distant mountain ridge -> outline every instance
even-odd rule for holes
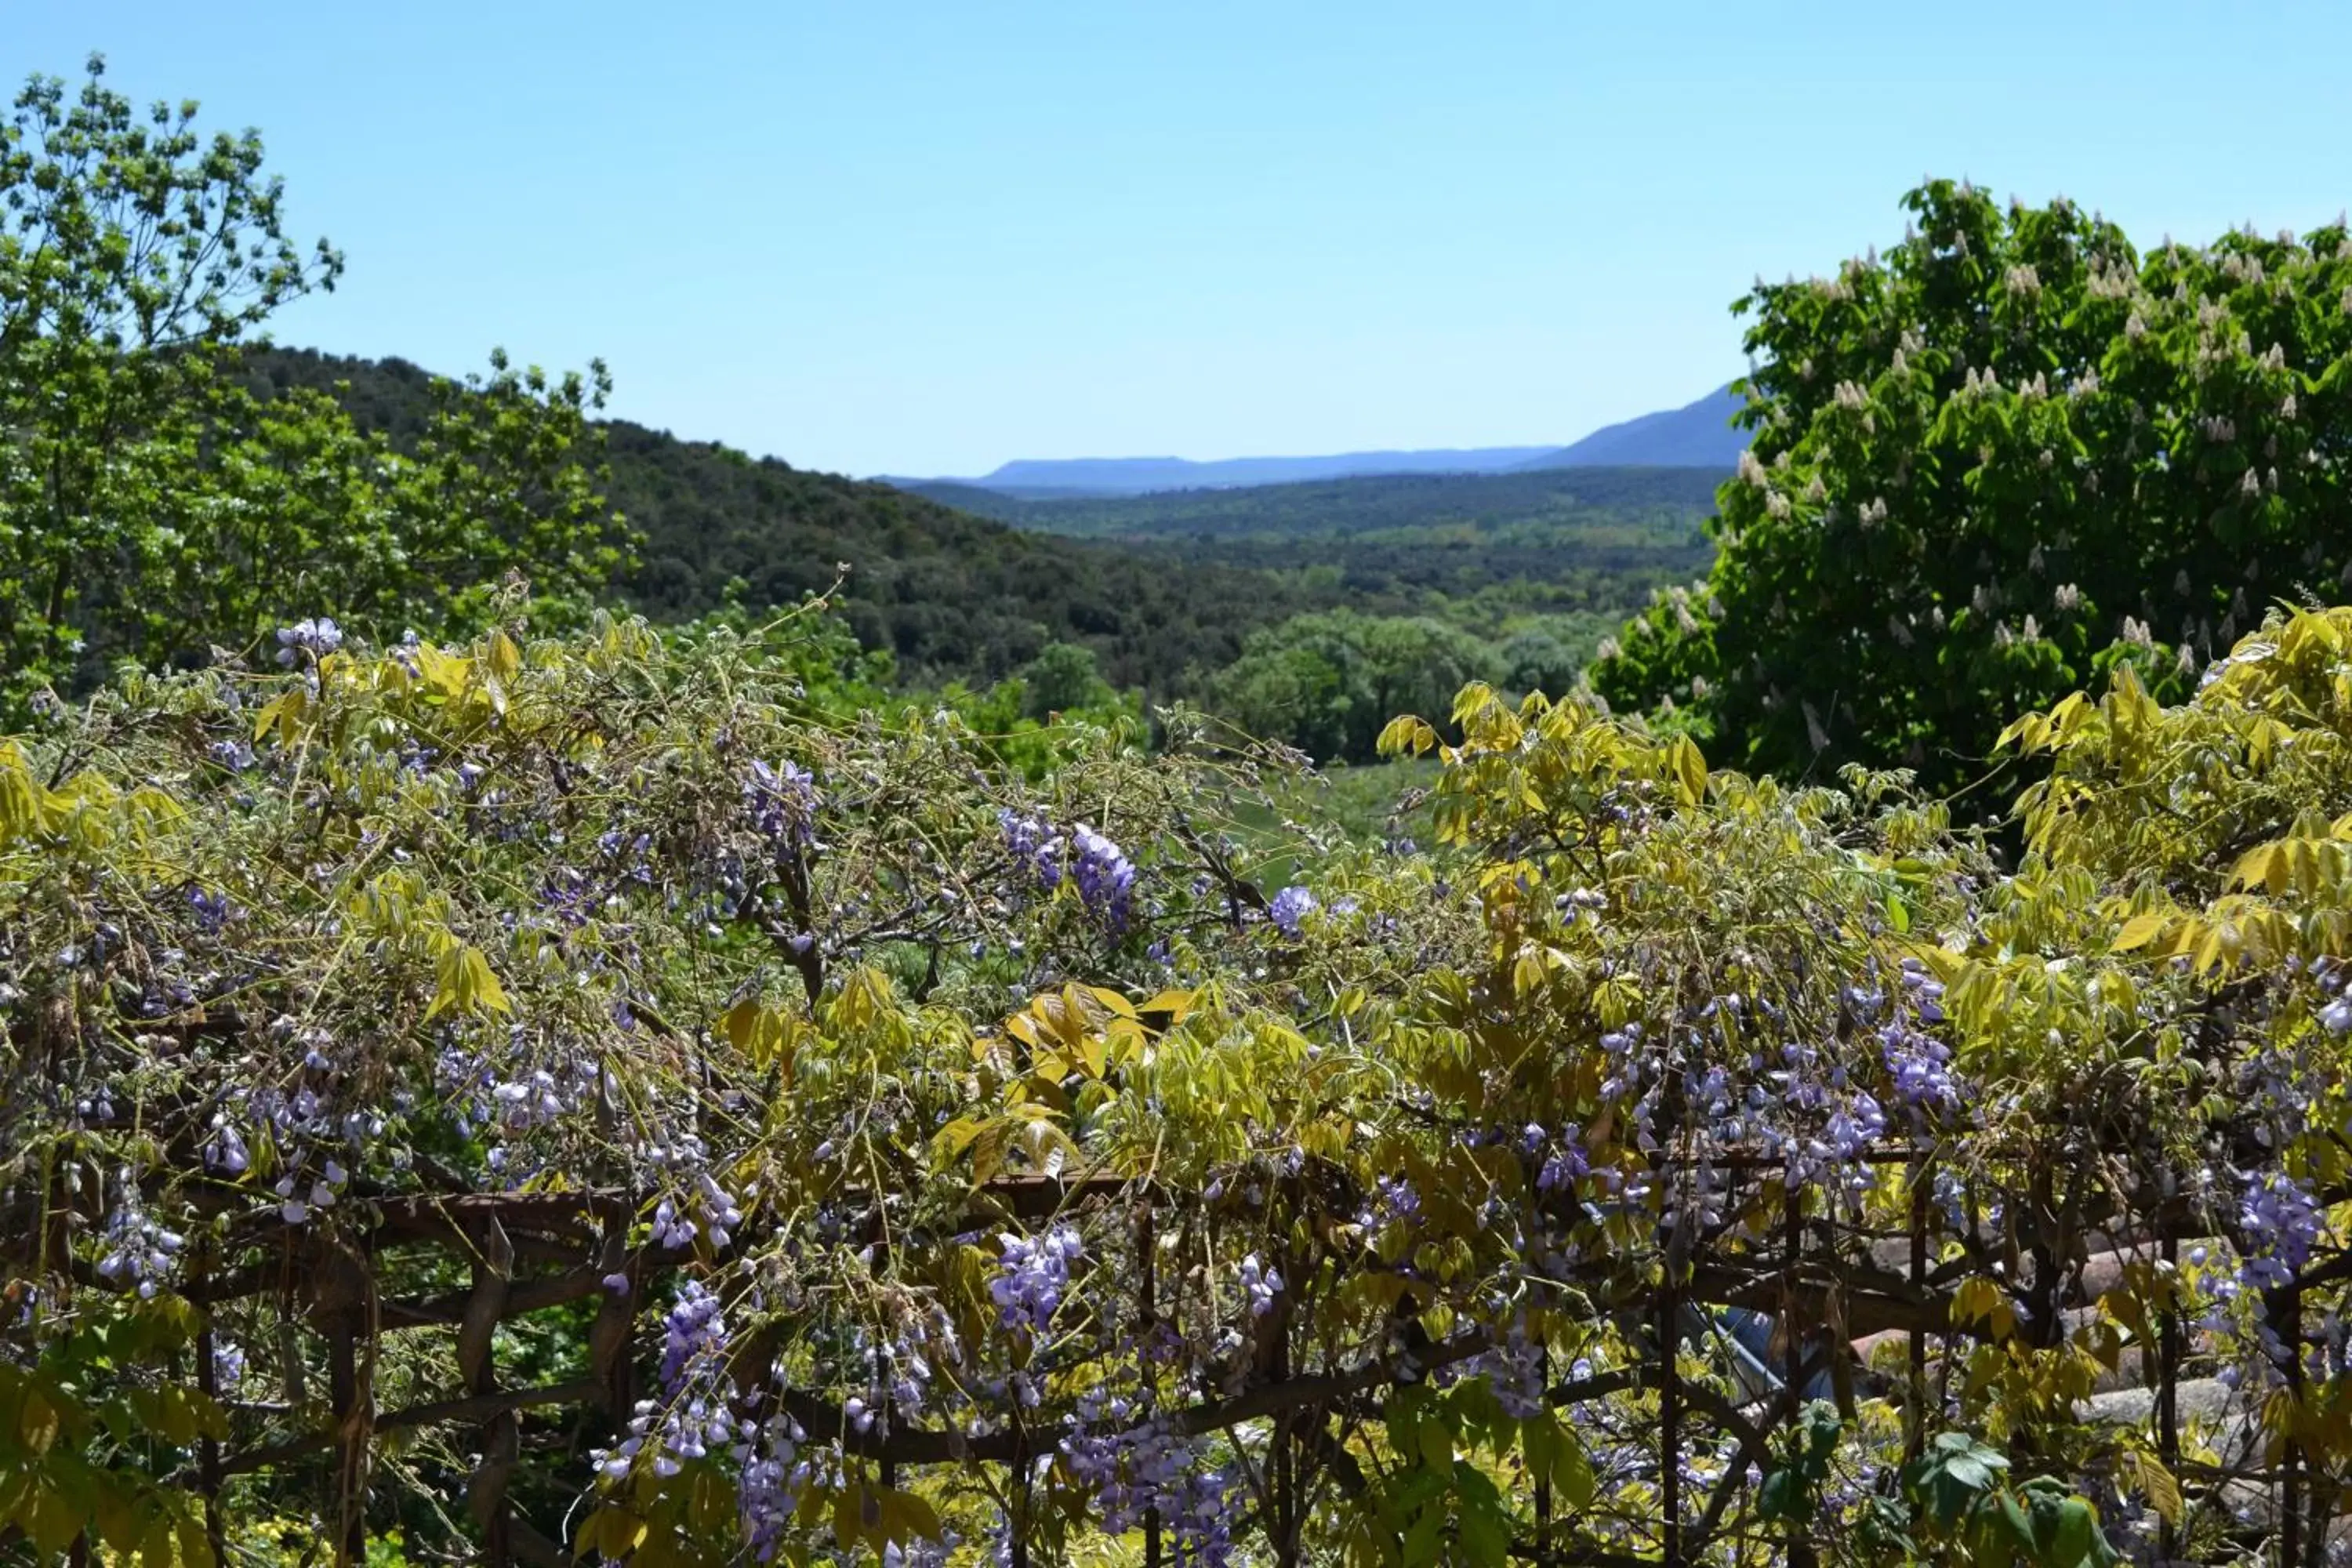
[[[1591,467],[1697,468],[1728,470],[1735,468],[1748,441],[1748,433],[1729,422],[1746,403],[1727,385],[1681,408],[1656,412],[1601,428],[1570,445],[1517,466],[1528,470]]]
[[[1264,457],[1201,461],[1173,458],[1011,460],[971,484],[1003,493],[1026,489],[1082,490],[1106,495],[1181,489],[1241,488],[1370,475],[1504,471],[1547,454],[1543,447],[1510,447],[1488,448],[1367,451],[1318,457]]]
[[[1728,422],[1744,403],[1726,386],[1682,408],[1660,411],[1604,427],[1566,447],[1507,447],[1459,449],[1380,450],[1313,457],[1256,457],[1200,461],[1171,457],[1013,460],[979,478],[916,479],[882,476],[880,481],[935,497],[952,490],[988,492],[1022,500],[1124,497],[1193,489],[1238,489],[1375,476],[1498,473],[1582,467],[1733,468],[1747,443],[1746,434]]]

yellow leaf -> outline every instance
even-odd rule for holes
[[[141,1425],[175,1446],[187,1446],[198,1435],[195,1414],[184,1399],[174,1397],[177,1389],[133,1387],[127,1392],[128,1400]]]
[[[22,752],[12,742],[0,742],[0,846],[48,829],[65,805],[64,800],[35,779]]]
[[[750,1054],[760,1029],[761,1009],[756,999],[745,998],[722,1015],[721,1025],[723,1035],[738,1051]]]
[[[443,953],[438,967],[436,992],[425,1016],[427,1020],[447,1009],[466,1013],[509,1013],[510,1005],[485,955],[469,944],[454,944]]]
[[[2039,713],[2029,713],[2014,721],[2004,730],[1997,739],[1995,750],[2002,750],[2015,742],[2022,752],[2029,754],[2040,749],[2048,738],[2051,727],[2048,720]]]
[[[100,1541],[114,1552],[127,1556],[139,1545],[142,1522],[123,1488],[110,1477],[100,1476],[91,1510],[93,1527]]]
[[[201,1518],[194,1510],[191,1510],[180,1515],[177,1531],[180,1562],[187,1568],[215,1568],[215,1560]]]
[[[492,675],[502,683],[510,684],[521,668],[521,651],[512,638],[502,629],[494,629],[488,639],[488,662]]]
[[[1995,1338],[2005,1338],[2014,1326],[2014,1310],[2000,1285],[1990,1279],[1979,1276],[1965,1280],[1955,1289],[1950,1307],[1951,1318],[1956,1326],[1984,1320]]]
[[[2141,1450],[2131,1450],[2125,1457],[2126,1472],[2146,1496],[2150,1508],[2165,1523],[2178,1525],[2183,1510],[2183,1500],[2177,1479],[2157,1457]]]
[[[1104,987],[1088,987],[1090,994],[1108,1010],[1120,1017],[1132,1020],[1138,1016],[1137,1009],[1125,996],[1117,991]]]
[[[877,1493],[880,1507],[881,1530],[888,1541],[903,1542],[918,1537],[932,1541],[939,1541],[944,1531],[936,1510],[928,1500],[914,1493],[894,1489],[881,1489]]]
[[[1529,950],[1521,952],[1514,963],[1513,981],[1515,994],[1525,996],[1541,988],[1547,979],[1544,963],[1536,952]]]
[[[471,660],[450,655],[429,642],[419,643],[415,652],[419,669],[429,689],[447,699],[454,700],[464,694],[471,669]]]
[[[267,735],[273,726],[278,730],[281,744],[291,745],[297,737],[298,727],[309,701],[307,689],[298,686],[285,691],[264,705],[257,713],[253,738],[257,741]]]
[[[974,1138],[971,1144],[973,1165],[971,1180],[975,1187],[985,1186],[1003,1168],[1008,1133],[1005,1124],[1002,1121],[987,1123]]]
[[[1137,1008],[1139,1014],[1167,1014],[1172,1022],[1180,1022],[1192,1010],[1197,994],[1188,990],[1162,990]]]
[[[963,1152],[982,1131],[984,1123],[970,1118],[957,1118],[940,1129],[934,1138],[934,1147],[941,1160],[951,1160]]]
[[[18,1426],[25,1447],[36,1455],[47,1453],[58,1433],[61,1419],[57,1409],[38,1390],[26,1388],[19,1415]]]
[[[1686,805],[1696,805],[1704,802],[1707,773],[1704,759],[1697,746],[1686,736],[1677,736],[1675,742],[1671,762],[1681,794],[1682,802]]]
[[[833,1003],[830,1017],[835,1028],[851,1032],[860,1031],[872,1026],[896,1012],[895,997],[887,976],[869,963],[850,970],[843,976],[842,988]]]
[[[1066,986],[1057,998],[1041,997],[1037,1005],[1044,1018],[1060,1043],[1074,1053],[1080,1048],[1085,1036],[1085,1019],[1077,1002],[1077,987]]]
[[[2282,1387],[2273,1391],[2264,1403],[2259,1418],[2262,1430],[2281,1437],[2293,1434],[2300,1420],[2301,1413],[2299,1403],[2289,1389]]]
[[[626,1556],[644,1542],[648,1532],[646,1521],[623,1508],[608,1506],[599,1510],[583,1535],[593,1534],[594,1549],[608,1559],[618,1560]]]
[[[44,1554],[60,1555],[82,1531],[84,1521],[80,1513],[54,1484],[38,1484],[27,1505],[19,1510],[18,1519],[26,1534]]]
[[[2231,873],[2231,882],[2236,886],[2252,887],[2265,884],[2273,880],[2274,865],[2284,846],[2277,841],[2254,847],[2241,857]]]
[[[2161,911],[2147,911],[2133,917],[2126,922],[2110,944],[2111,952],[2128,952],[2145,945],[2155,939],[2164,929],[2168,916]]]

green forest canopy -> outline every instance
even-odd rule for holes
[[[841,605],[862,643],[891,653],[908,679],[996,678],[1012,673],[1055,640],[1086,643],[1118,685],[1168,689],[1191,668],[1222,665],[1238,653],[1242,635],[1298,600],[1274,583],[1218,568],[1174,569],[1111,549],[1025,533],[888,488],[794,468],[775,458],[754,459],[714,443],[682,440],[623,420],[603,423],[607,494],[635,536],[635,563],[614,584],[647,615],[683,621],[736,601],[754,611],[790,605],[831,588],[845,562],[852,568]],[[247,355],[245,377],[267,399],[300,387],[336,396],[364,428],[383,432],[396,445],[410,439],[436,378],[414,365],[273,349]]]
[[[635,561],[615,584],[632,605],[656,618],[688,619],[737,602],[755,612],[828,590],[842,562],[853,567],[838,602],[861,642],[893,655],[901,679],[991,681],[1020,672],[1053,645],[1087,647],[1114,686],[1202,701],[1323,759],[1369,760],[1388,690],[1431,689],[1440,666],[1404,668],[1442,630],[1453,676],[1566,690],[1601,635],[1657,584],[1704,570],[1709,550],[1699,529],[1712,480],[1686,470],[1580,470],[1570,474],[1357,480],[1114,502],[1130,533],[1119,539],[1067,540],[1061,503],[1006,503],[1012,528],[891,488],[813,473],[616,420],[602,423],[608,496],[635,537]],[[335,397],[361,428],[400,446],[418,431],[436,379],[406,362],[337,358],[306,351],[257,350],[245,355],[245,384],[265,403],[299,391]],[[1203,540],[1194,531],[1199,508],[1212,508],[1233,525]],[[1293,666],[1274,694],[1265,671],[1270,651]],[[1333,624],[1358,628],[1334,643]]]

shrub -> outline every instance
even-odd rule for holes
[[[1390,749],[1440,752],[1434,855],[1339,851],[1271,889],[1222,827],[1257,764],[1181,750],[1150,759],[1076,729],[1033,785],[945,712],[840,714],[810,701],[799,625],[660,640],[637,623],[373,648],[289,632],[289,668],[135,679],[0,751],[0,1520],[29,1540],[204,1562],[251,1521],[310,1517],[346,1556],[394,1531],[418,1554],[549,1557],[570,1546],[630,1561],[1082,1560],[1150,1530],[1187,1559],[1499,1563],[1516,1550],[1657,1554],[1669,1517],[1688,1561],[1785,1533],[1863,1562],[2091,1563],[2168,1528],[2175,1551],[2221,1562],[2285,1516],[2243,1514],[2231,1448],[2195,1467],[2151,1425],[2084,1420],[2095,1382],[2136,1373],[2168,1317],[2279,1432],[2294,1526],[2317,1540],[2346,1451],[2333,1329],[2346,1280],[2347,930],[2352,866],[2352,611],[2273,617],[2189,700],[2164,707],[2131,676],[2019,721],[2010,742],[2048,758],[2014,877],[1889,775],[1802,790],[1707,769],[1696,743],[1566,701],[1463,693],[1457,745],[1401,719]],[[1916,1334],[1921,1381],[1859,1364],[1848,1340]],[[1908,1274],[1874,1248],[1911,1231],[1924,1250]]]

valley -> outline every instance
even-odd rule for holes
[[[1127,494],[1008,493],[970,483],[856,481],[616,419],[603,422],[608,496],[636,542],[617,584],[627,602],[659,621],[768,612],[829,590],[847,564],[836,603],[861,646],[887,654],[898,682],[986,688],[1034,677],[1034,665],[1055,646],[1082,648],[1107,688],[1141,703],[1189,700],[1328,761],[1369,759],[1373,711],[1394,692],[1430,679],[1485,679],[1514,690],[1571,685],[1596,644],[1659,588],[1705,574],[1713,552],[1704,528],[1727,468],[1562,465],[1486,473],[1390,473]],[[409,444],[423,431],[432,375],[410,363],[268,348],[247,355],[246,383],[266,399],[303,387],[334,395],[362,427]],[[1554,453],[1686,450],[1694,416],[1683,410],[1616,427]],[[1646,447],[1621,433],[1641,426],[1684,447]]]

